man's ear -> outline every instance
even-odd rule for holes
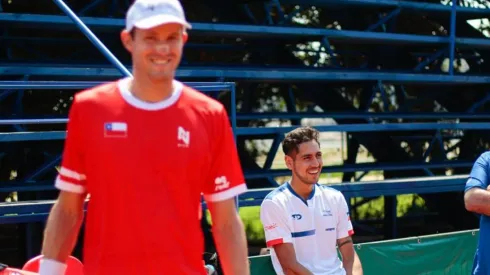
[[[188,40],[188,32],[184,30],[183,35],[183,43],[185,44]]]
[[[131,37],[131,33],[126,30],[123,30],[120,35],[121,41],[123,45],[126,49],[127,51],[131,53],[132,51],[132,46],[133,38]]]
[[[292,157],[288,155],[285,155],[285,162],[288,169],[291,170],[293,169],[293,163],[294,161]]]

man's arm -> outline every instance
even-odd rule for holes
[[[291,230],[288,225],[287,212],[272,200],[266,198],[261,204],[260,213],[260,218],[264,228],[265,236],[267,247],[273,248],[276,254],[282,269],[285,274],[312,274],[309,270],[297,261],[295,249],[292,243]]]
[[[226,111],[221,104],[211,111],[211,115],[206,117],[208,119],[207,126],[210,132],[209,138],[211,142],[209,147],[210,161],[209,165],[208,176],[205,180],[202,192],[210,210],[212,219],[212,229],[220,260],[224,274],[249,274],[248,252],[245,234],[244,227],[238,215],[235,203],[235,197],[247,191],[247,189],[232,130]]]
[[[464,198],[465,204],[465,208],[469,211],[485,215],[490,216],[490,194],[488,180],[488,170],[490,166],[490,152],[486,152],[480,155],[480,156],[475,162],[467,182],[466,182]]]
[[[352,238],[349,236],[344,238],[337,240],[338,247],[342,256],[343,267],[346,271],[346,275],[362,275],[363,273],[362,266],[359,258],[354,248]]]
[[[285,275],[313,275],[313,273],[311,272],[297,261],[295,251],[292,243],[284,243],[278,244],[273,246],[281,266]]]
[[[487,187],[487,190],[476,187],[468,190],[464,195],[465,207],[468,211],[490,216],[490,191]]]
[[[43,261],[49,264],[46,266],[51,266],[55,268],[56,272],[51,271],[45,273],[41,267],[40,274],[62,274],[63,272],[57,273],[64,268],[63,265],[67,259],[71,254],[76,243],[83,217],[83,206],[85,199],[85,194],[61,191],[58,199],[52,208],[48,218],[46,228],[44,233],[44,237],[42,249]]]
[[[63,274],[66,267],[65,262],[68,257],[71,253],[76,242],[83,216],[83,204],[87,194],[86,185],[86,177],[84,163],[84,148],[85,144],[83,124],[81,119],[80,106],[78,102],[77,94],[70,109],[61,167],[55,182],[55,187],[61,191],[56,202],[50,212],[45,230],[42,250],[43,258],[40,264],[40,275],[54,275]]]
[[[350,219],[350,214],[346,199],[339,191],[337,199],[338,207],[337,244],[339,249],[342,256],[343,266],[346,271],[346,275],[362,275],[363,273],[361,262],[358,256],[353,247],[353,242],[351,237],[354,233],[353,225]]]
[[[233,198],[221,201],[208,201],[208,207],[210,211],[212,219],[212,227],[213,235],[224,274],[250,274],[249,269],[247,242],[243,225],[235,206],[235,200]]]

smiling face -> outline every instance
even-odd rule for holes
[[[187,34],[184,28],[181,24],[173,23],[171,24],[165,24],[149,29],[134,29],[130,32],[124,31],[121,34],[122,41],[125,47],[130,53],[132,57],[134,74],[145,75],[152,81],[157,81],[173,79],[175,75],[175,71],[179,65],[182,55],[184,43],[187,41]]]
[[[321,172],[323,164],[322,155],[319,144],[315,140],[311,140],[300,144],[299,143],[297,151],[292,153],[291,156],[286,156],[286,163],[288,167],[292,172],[294,178],[305,184],[309,185],[313,185],[317,183],[319,179]]]
[[[282,144],[283,151],[285,155],[285,161],[287,166],[292,172],[293,182],[300,182],[308,185],[312,185],[317,183],[319,179],[323,165],[322,154],[320,150],[319,137],[319,133],[316,129],[309,127],[300,127],[286,134],[285,138]]]

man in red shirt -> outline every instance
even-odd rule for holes
[[[78,93],[71,106],[61,169],[54,185],[62,191],[48,218],[42,252],[43,258],[40,267],[40,275],[62,275],[66,268],[65,261],[73,249],[83,217],[83,205],[87,194],[90,194],[85,227],[84,262],[86,275],[113,274],[205,274],[202,259],[204,243],[199,220],[200,197],[203,193],[213,220],[213,233],[224,274],[249,274],[247,247],[244,229],[236,210],[234,197],[247,190],[227,114],[222,104],[174,79],[188,35],[185,30],[191,27],[178,0],[136,0],[128,11],[125,30],[121,33],[122,43],[132,56],[134,76],[109,83]]]

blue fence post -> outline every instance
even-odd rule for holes
[[[457,2],[456,0],[452,0],[451,14],[450,19],[450,38],[449,53],[450,59],[449,70],[449,74],[452,75],[454,74],[454,67],[455,49],[456,29],[456,12]]]
[[[236,135],[235,132],[237,127],[236,102],[236,85],[237,84],[233,83],[230,85],[231,91],[231,105],[230,103],[231,109],[230,107],[231,111],[231,121],[233,132],[236,139]]]
[[[230,113],[232,129],[234,137],[235,143],[237,142],[237,137],[236,130],[237,126],[236,109],[236,83],[232,83],[230,84],[231,96]],[[236,204],[237,212],[239,212],[239,196],[235,196],[237,197],[235,198]]]
[[[131,74],[127,68],[113,55],[110,51],[93,33],[80,19],[62,0],[53,0],[63,12],[71,18],[77,26],[82,32],[109,60],[123,75],[127,76],[131,76]]]

